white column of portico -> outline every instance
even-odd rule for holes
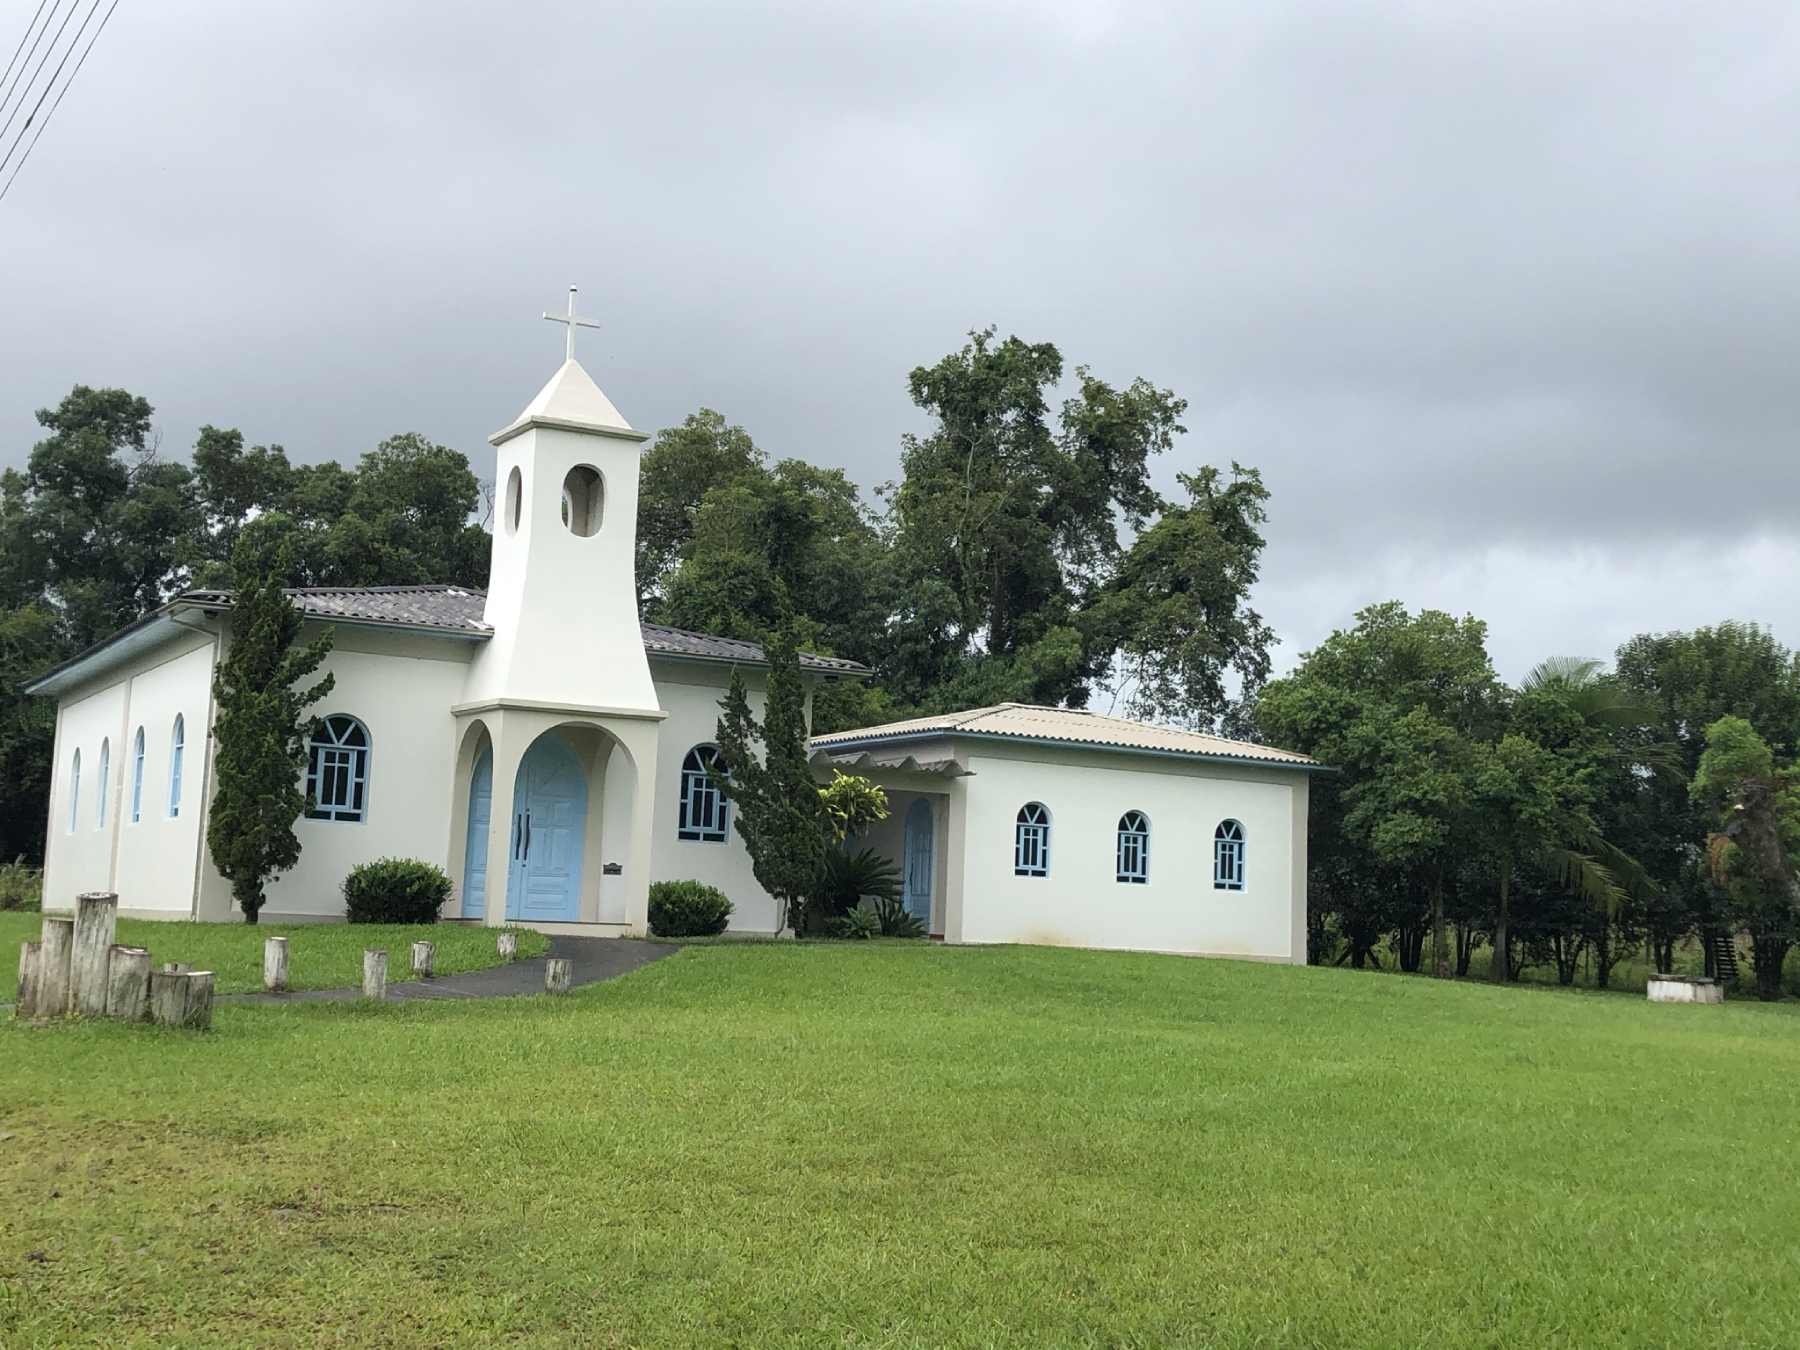
[[[627,933],[641,937],[648,935],[648,890],[650,882],[660,721],[619,719],[608,727],[631,757],[635,768],[630,819],[630,834],[623,852],[625,860],[624,895]]]
[[[482,713],[490,729],[493,757],[485,899],[483,922],[488,927],[502,927],[506,920],[510,879],[516,780],[520,764],[535,735],[535,729],[527,724],[529,719],[499,708]]]

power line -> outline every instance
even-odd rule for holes
[[[31,112],[20,126],[19,130],[12,143],[8,147],[4,156],[0,156],[0,171],[4,171],[27,131],[32,125],[50,92],[55,85],[70,57],[99,7],[101,0],[93,0],[86,17],[60,58],[49,79],[45,84]],[[0,136],[4,136],[4,129],[0,129]],[[76,0],[77,6],[80,0]],[[72,8],[71,18],[74,12]]]
[[[39,0],[38,7],[11,58],[4,73],[0,73],[0,88],[4,88],[13,71],[13,67],[32,32],[35,28],[48,0]],[[4,99],[0,99],[0,106],[4,106]]]
[[[54,0],[49,14],[31,42],[30,49],[25,52],[23,61],[19,63],[16,73],[11,75],[11,86],[0,92],[0,111],[3,111],[19,88],[19,83],[44,37],[48,33],[50,24],[61,7],[62,0]],[[40,0],[39,13],[43,12],[45,0]],[[26,36],[31,37],[31,29],[28,28]],[[24,37],[19,45],[24,46]],[[9,73],[13,68],[9,62]],[[32,26],[36,25],[35,15]],[[15,60],[19,54],[15,51]]]
[[[0,189],[0,202],[3,202],[13,183],[29,158],[37,142],[52,119],[64,96],[78,75],[92,49],[118,6],[119,0],[113,0],[107,12],[89,40],[68,79],[64,84],[12,172]],[[100,0],[95,0],[96,8]]]
[[[0,137],[4,136],[11,127],[13,121],[29,96],[30,89],[35,85],[38,75],[47,63],[49,58],[55,51],[57,45],[60,41],[67,25],[79,8],[80,0],[73,0],[70,9],[53,37],[50,45],[39,60],[37,66],[23,85],[24,92],[8,117],[4,125],[0,125]],[[15,89],[20,86],[15,78]],[[35,42],[32,51],[36,50]],[[27,63],[31,59],[27,55]],[[56,0],[59,5],[61,0]]]

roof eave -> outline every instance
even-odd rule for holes
[[[950,727],[923,731],[899,733],[818,744],[816,748],[829,753],[927,740],[961,739],[1068,749],[1092,750],[1201,763],[1282,769],[1310,773],[1336,772],[1331,767],[1311,760],[1293,760],[1140,747],[1105,742],[972,731]]]

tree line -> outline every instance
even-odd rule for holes
[[[827,685],[814,705],[818,730],[1004,700],[1083,706],[1104,689],[1136,716],[1247,730],[1247,700],[1268,677],[1273,633],[1248,601],[1260,562],[1268,494],[1256,470],[1238,465],[1178,475],[1179,497],[1167,498],[1151,484],[1151,464],[1182,435],[1183,399],[1141,378],[1119,387],[1078,366],[1068,381],[1059,349],[986,330],[906,379],[929,430],[900,440],[897,478],[867,500],[841,470],[769,454],[721,414],[704,408],[657,435],[642,457],[636,569],[642,615],[651,622],[768,642],[785,629],[802,648],[862,661],[877,672],[872,682]],[[79,387],[37,417],[44,430],[23,467],[0,474],[0,858],[42,854],[54,709],[22,692],[34,677],[187,588],[230,585],[233,552],[246,535],[290,585],[486,584],[491,493],[461,452],[410,432],[387,439],[354,462],[293,463],[280,444],[250,444],[238,430],[204,426],[185,461],[161,453],[148,400],[123,390]]]
[[[1782,964],[1796,935],[1800,807],[1788,778],[1800,740],[1800,662],[1766,630],[1732,622],[1688,632],[1638,635],[1619,647],[1610,672],[1597,660],[1548,658],[1515,687],[1500,681],[1489,659],[1482,622],[1388,603],[1366,609],[1302,658],[1293,674],[1266,684],[1255,701],[1254,724],[1270,741],[1313,754],[1337,769],[1312,785],[1309,959],[1467,976],[1483,947],[1489,977],[1509,981],[1537,965],[1568,985],[1584,963],[1603,987],[1621,958],[1643,947],[1658,970],[1672,970],[1679,943],[1698,937],[1712,974],[1718,938],[1748,932],[1759,993],[1779,997]]]

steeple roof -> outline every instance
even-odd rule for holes
[[[634,430],[578,362],[569,357],[512,423],[489,438],[496,447],[534,425],[593,433],[637,441],[648,439],[647,434]]]

